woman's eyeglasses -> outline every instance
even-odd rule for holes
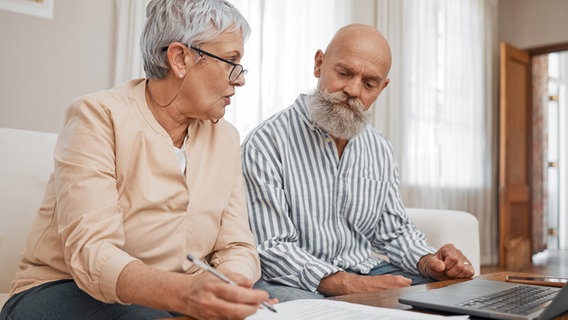
[[[205,55],[226,63],[232,66],[231,72],[230,72],[229,76],[229,80],[230,82],[234,82],[238,80],[238,79],[241,74],[244,76],[247,74],[248,70],[244,69],[244,67],[240,64],[235,63],[220,57],[208,52],[196,47],[192,46],[187,46],[186,44],[186,47],[190,48],[198,52],[201,56]],[[161,48],[162,51],[166,51],[169,47],[167,46]]]

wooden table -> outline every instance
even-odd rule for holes
[[[377,307],[411,310],[413,308],[407,305],[401,304],[398,301],[399,296],[412,292],[418,292],[443,287],[451,284],[470,280],[468,279],[460,279],[456,280],[452,280],[436,282],[423,285],[419,285],[397,289],[393,289],[385,290],[369,293],[354,294],[332,297],[327,299],[336,300]],[[476,278],[504,281],[507,275],[536,276],[533,274],[510,272],[499,272],[476,276]],[[565,314],[554,319],[556,320],[568,320],[568,314]],[[174,318],[180,320],[190,320],[193,318],[187,317]],[[470,319],[479,319],[474,317],[470,317]],[[418,312],[424,312],[422,309]]]
[[[328,299],[344,301],[354,303],[371,306],[410,310],[412,307],[408,305],[400,304],[398,301],[399,296],[412,292],[416,292],[434,289],[444,287],[451,284],[464,281],[468,281],[468,279],[460,279],[458,280],[452,280],[436,282],[423,285],[419,285],[397,289],[393,289],[369,293],[357,294],[353,294],[328,298]],[[506,275],[537,276],[533,274],[510,272],[499,272],[476,276],[476,278],[503,281],[505,281]],[[563,315],[555,318],[557,320],[568,320],[568,314]],[[471,316],[470,319],[477,319]]]

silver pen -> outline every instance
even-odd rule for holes
[[[187,259],[194,263],[197,266],[203,270],[209,272],[225,282],[231,285],[237,285],[236,283],[215,269],[208,264],[205,263],[201,260],[194,257],[190,254],[188,254]],[[276,310],[270,303],[266,302],[262,302],[261,305],[267,309],[273,312],[277,312]]]

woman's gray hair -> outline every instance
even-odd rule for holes
[[[147,5],[146,12],[147,21],[141,37],[140,46],[144,64],[144,68],[147,78],[156,79],[161,79],[166,77],[170,68],[166,52],[161,49],[173,42],[178,41],[189,46],[195,46],[212,41],[221,34],[225,32],[240,32],[244,42],[250,34],[250,28],[247,21],[233,5],[223,0],[153,0]]]

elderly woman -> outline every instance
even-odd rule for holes
[[[248,225],[242,176],[238,133],[233,126],[221,119],[237,87],[243,85],[246,71],[239,63],[243,53],[243,43],[250,31],[247,21],[233,6],[222,0],[153,0],[147,7],[147,23],[141,39],[141,46],[147,79],[132,80],[119,87],[78,98],[70,106],[55,151],[55,167],[23,255],[20,270],[13,281],[12,295],[2,311],[0,319],[154,319],[185,315],[200,319],[243,318],[254,313],[269,296],[266,292],[250,288],[260,275],[259,260]],[[185,258],[189,254],[209,264],[239,285],[229,285],[201,269]]]

